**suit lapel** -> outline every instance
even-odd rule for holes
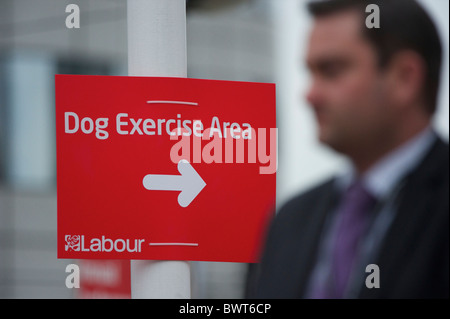
[[[302,288],[299,293],[300,297],[304,296],[310,280],[320,252],[320,246],[323,239],[321,235],[327,233],[325,228],[339,200],[339,195],[336,189],[335,180],[334,179],[324,185],[320,193],[322,197],[318,198],[315,198],[311,203],[308,213],[311,214],[311,223],[308,224],[302,237],[303,242],[307,242],[309,245],[303,245],[304,251],[297,253],[298,259],[302,256],[305,260],[298,260],[297,265],[301,265],[302,269],[294,270],[301,274],[298,282],[294,283]]]

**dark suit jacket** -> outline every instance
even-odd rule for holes
[[[380,253],[375,263],[380,267],[380,288],[368,289],[362,281],[359,298],[449,298],[449,146],[438,139],[418,167],[407,176],[406,183],[400,194],[397,213],[381,244]],[[289,201],[279,212],[271,225],[261,263],[252,267],[247,296],[251,298],[303,298],[317,257],[319,242],[326,218],[338,202],[334,180],[330,180],[308,192]]]

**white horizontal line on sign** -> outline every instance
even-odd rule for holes
[[[200,245],[197,243],[149,243],[150,246],[189,246],[196,247]]]
[[[174,101],[156,100],[151,100],[146,102],[148,103],[146,104],[174,104],[183,105],[198,106],[198,103],[194,102],[178,101]]]

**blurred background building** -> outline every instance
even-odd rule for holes
[[[56,259],[56,167],[54,97],[54,74],[127,75],[127,17],[126,0],[0,0],[0,298],[73,298],[74,292],[65,286],[66,265],[77,261]],[[302,60],[311,20],[306,13],[304,0],[188,0],[187,32],[188,54],[188,77],[196,78],[264,82],[277,83],[277,119],[279,131],[279,168],[277,178],[277,205],[281,204],[292,195],[328,176],[345,163],[343,159],[318,144],[315,137],[315,124],[311,113],[303,97],[308,85],[308,77]],[[192,262],[192,298],[243,298],[247,268],[246,264]],[[448,141],[449,129],[448,51],[449,45],[449,2],[445,0],[421,0],[437,22],[444,44],[445,56],[438,114],[435,120],[435,128]],[[69,29],[65,27],[66,6],[71,3],[79,4],[81,21],[79,29]]]

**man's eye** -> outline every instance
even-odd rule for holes
[[[344,67],[342,66],[335,65],[331,66],[328,66],[323,68],[322,70],[322,74],[324,77],[331,78],[335,78],[342,74],[344,70]]]

